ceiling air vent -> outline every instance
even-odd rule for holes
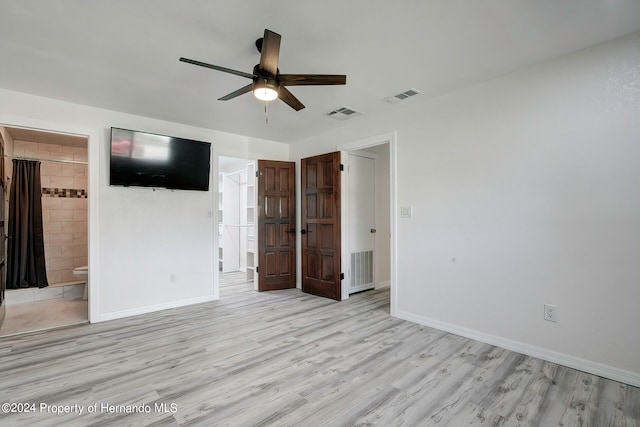
[[[405,91],[392,96],[389,96],[383,99],[385,102],[393,104],[407,99],[422,93],[418,90],[412,88]]]
[[[351,108],[344,106],[346,107],[341,107],[324,114],[327,116],[341,121],[342,121],[361,115],[362,113]]]

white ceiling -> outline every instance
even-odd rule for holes
[[[292,143],[346,124],[326,117],[324,113],[345,105],[370,116],[382,115],[395,108],[408,108],[424,100],[640,30],[640,0],[361,0],[287,1],[137,0],[88,1],[84,0],[0,0],[0,88],[270,140]],[[269,104],[269,123],[265,125],[264,106],[250,94],[225,102],[216,100],[250,82],[243,78],[179,62],[182,56],[250,73],[260,58],[254,44],[266,27],[282,35],[279,67],[282,73],[306,73],[347,74],[347,86],[291,87],[291,91],[308,107],[297,113],[280,101]],[[411,88],[419,89],[424,94],[396,105],[386,104],[382,99]]]

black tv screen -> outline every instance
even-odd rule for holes
[[[110,185],[150,187],[186,190],[208,191],[209,185],[211,143],[166,136],[112,127],[111,132],[110,157]]]

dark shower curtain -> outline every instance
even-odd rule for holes
[[[7,260],[8,258],[6,285],[8,289],[35,287],[43,288],[48,286],[45,263],[44,249],[40,169],[40,162],[36,161],[14,159],[9,205],[8,240]]]

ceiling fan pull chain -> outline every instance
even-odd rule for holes
[[[269,125],[268,124],[268,102],[265,102],[265,124]],[[267,80],[265,77],[264,81],[265,87],[265,93],[267,89]]]

